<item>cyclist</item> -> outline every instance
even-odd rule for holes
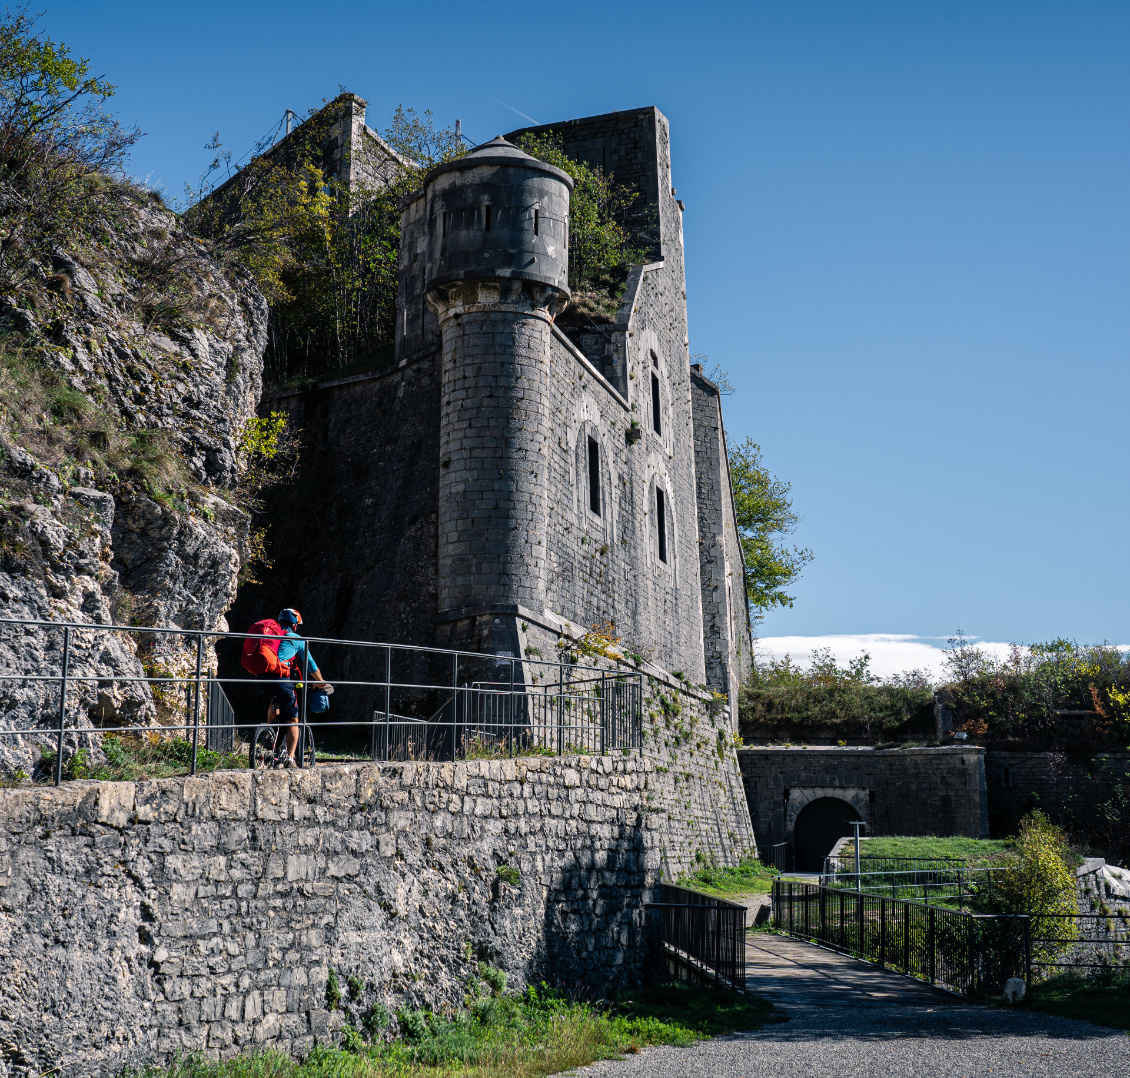
[[[332,687],[324,681],[305,640],[298,634],[297,629],[302,623],[302,615],[294,608],[285,608],[276,619],[284,634],[278,649],[278,661],[289,668],[291,680],[283,679],[278,682],[273,700],[268,711],[268,723],[274,723],[277,719],[286,724],[285,733],[288,756],[285,767],[294,769],[298,766],[295,756],[299,738],[298,718],[300,712],[296,691],[301,684],[301,676],[308,668],[310,677],[310,686],[332,691]]]

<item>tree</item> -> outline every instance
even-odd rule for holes
[[[66,243],[96,225],[100,217],[113,211],[106,194],[108,175],[121,171],[127,151],[141,133],[125,129],[101,107],[115,92],[107,81],[90,76],[88,60],[71,58],[67,46],[36,32],[34,19],[22,8],[0,15],[0,292],[10,294],[38,272],[40,264],[49,260],[53,245]]]
[[[795,599],[784,591],[799,577],[803,567],[814,558],[811,551],[779,542],[779,537],[792,534],[801,518],[793,511],[789,494],[792,486],[771,475],[764,465],[760,446],[748,439],[729,451],[729,467],[735,502],[736,522],[745,562],[745,585],[751,610],[760,613],[775,607],[791,607]]]
[[[1031,915],[1031,937],[1042,941],[1032,946],[1032,957],[1048,963],[1068,949],[1077,932],[1078,901],[1075,874],[1070,862],[1071,853],[1065,834],[1037,809],[1021,820],[1014,850],[1005,863],[1005,870],[995,882],[992,904],[1002,912]]]

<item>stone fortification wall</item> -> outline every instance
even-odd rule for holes
[[[301,609],[310,635],[426,645],[434,641],[439,453],[440,384],[438,355],[432,354],[384,372],[328,381],[317,388],[266,397],[262,411],[286,411],[294,427],[302,431],[304,445],[296,482],[271,494],[269,551],[272,567],[259,573],[262,583],[244,584],[228,620],[236,632],[288,605]],[[362,667],[333,667],[335,677],[362,676],[363,656],[349,651],[341,659]]]
[[[976,747],[948,747],[881,750],[865,747],[760,747],[739,749],[740,767],[758,845],[764,850],[777,843],[793,842],[796,819],[805,806],[820,797],[836,797],[849,803],[866,823],[868,835],[962,835],[988,838],[988,810],[986,801],[984,750]]]
[[[638,982],[647,972],[650,945],[641,908],[658,883],[694,868],[697,854],[730,864],[754,849],[725,711],[710,715],[703,699],[653,680],[647,692],[645,750],[605,757],[526,758],[446,764],[374,764],[329,766],[301,772],[222,772],[206,777],[0,791],[0,1075],[39,1074],[57,1066],[62,1076],[115,1074],[122,1066],[198,1049],[215,1058],[265,1046],[301,1053],[317,1038],[331,1040],[345,1019],[327,1006],[327,971],[363,979],[368,996],[394,1006],[460,1007],[466,978],[482,960],[506,969],[512,985],[543,978],[572,987]]]
[[[987,752],[985,764],[990,832],[993,837],[1005,837],[1016,833],[1019,819],[1037,807],[1075,836],[1110,857],[1123,858],[1130,854],[1130,843],[1126,836],[1126,827],[1130,820],[1130,753],[1116,753],[1081,756],[1042,752],[1012,752],[992,749]]]
[[[737,713],[739,687],[752,666],[752,640],[744,573],[744,559],[737,529],[728,462],[728,453],[719,388],[702,374],[702,365],[693,365],[691,378],[698,508],[699,558],[707,683],[728,696],[733,713]]]

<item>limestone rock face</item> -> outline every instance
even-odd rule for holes
[[[260,397],[268,311],[266,302],[248,278],[225,269],[204,246],[180,228],[177,216],[136,193],[122,200],[100,245],[80,252],[56,251],[51,266],[0,311],[0,333],[8,350],[34,345],[36,357],[81,396],[78,425],[111,427],[120,444],[143,455],[159,444],[165,463],[178,456],[194,481],[178,493],[169,482],[89,468],[71,456],[52,415],[37,425],[15,414],[20,394],[0,382],[0,617],[25,619],[223,629],[247,543],[248,517],[228,499],[238,479],[238,440]],[[190,673],[195,669],[194,641],[174,634],[148,637],[85,628],[71,632],[69,673],[100,679],[73,682],[68,689],[68,726],[168,721],[184,710],[184,687],[153,695],[147,686],[115,678]],[[63,631],[0,626],[0,673],[59,674],[62,659]],[[58,727],[59,683],[0,680],[0,731]],[[40,742],[55,743],[46,733],[41,737],[0,737],[0,768],[32,770]],[[82,744],[97,756],[98,735],[67,735],[67,752]]]

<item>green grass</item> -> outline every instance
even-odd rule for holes
[[[708,865],[679,880],[679,885],[722,897],[769,893],[773,879],[779,875],[776,869],[765,865],[755,858],[747,858],[734,867]]]
[[[761,999],[715,990],[669,985],[622,994],[615,1001],[592,1003],[569,999],[545,986],[510,995],[495,992],[483,999],[484,986],[479,985],[465,1010],[448,1019],[420,1011],[398,1013],[395,1018],[381,1007],[371,1008],[361,1030],[346,1027],[342,1048],[318,1047],[301,1063],[274,1052],[253,1053],[218,1064],[191,1058],[167,1069],[149,1068],[142,1073],[148,1078],[436,1078],[455,1074],[469,1078],[538,1078],[657,1044],[685,1045],[712,1036],[759,1028],[764,1022],[780,1020],[771,1004]]]
[[[956,836],[948,837],[926,836],[891,836],[866,838],[861,843],[861,856],[935,858],[959,858],[973,863],[997,857],[1012,847],[1014,840],[985,840]],[[850,847],[845,852],[851,855]]]
[[[148,735],[126,736],[107,735],[103,740],[102,747],[106,759],[104,764],[91,764],[87,750],[83,749],[64,759],[64,779],[96,779],[106,781],[130,781],[190,774],[192,757],[192,743],[184,738],[158,739],[155,732],[152,740]],[[248,763],[246,746],[237,745],[237,751],[230,753],[210,752],[200,743],[197,752],[197,772],[207,772],[223,769],[246,768]],[[43,746],[43,766],[46,771],[53,767],[54,751]]]
[[[1024,1004],[1027,1008],[1062,1017],[1086,1021],[1099,1025],[1130,1032],[1130,977],[1119,975],[1088,979],[1075,974],[1065,974],[1029,988]]]

